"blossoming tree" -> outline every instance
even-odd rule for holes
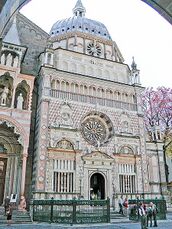
[[[145,126],[147,130],[150,134],[150,138],[152,141],[157,140],[153,137],[156,137],[151,133],[154,133],[155,128],[159,128],[164,145],[164,147],[163,145],[165,155],[172,158],[172,89],[170,88],[163,87],[159,87],[155,90],[152,88],[146,88],[144,92],[142,94],[141,103],[144,114]]]

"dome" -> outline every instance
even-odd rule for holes
[[[82,4],[81,0],[78,0],[73,10],[74,16],[66,19],[57,21],[53,26],[51,29],[50,34],[51,37],[56,36],[57,36],[70,32],[79,31],[77,32],[87,33],[96,36],[98,36],[105,39],[112,40],[108,31],[104,24],[100,22],[86,18],[85,15],[86,10],[85,9]]]

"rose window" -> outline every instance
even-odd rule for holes
[[[81,125],[81,131],[84,138],[89,144],[96,146],[101,146],[108,142],[111,137],[112,137],[113,133],[113,127],[111,121],[104,114],[97,112],[96,113],[86,116],[83,121]]]

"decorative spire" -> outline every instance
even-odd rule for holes
[[[136,70],[137,68],[137,64],[135,62],[134,57],[132,57],[133,60],[131,66],[132,70]]]
[[[77,0],[77,2],[74,8],[73,7],[73,12],[74,16],[79,16],[84,17],[85,15],[86,10],[81,1],[82,0]]]
[[[135,62],[134,57],[132,57],[133,60],[131,66],[132,70],[131,68],[131,83],[134,84],[140,85],[141,84],[140,81],[140,70],[137,69],[137,64]]]

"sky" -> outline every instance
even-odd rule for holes
[[[156,88],[160,86],[171,87],[172,89],[172,25],[168,22],[149,6],[140,0],[85,0],[81,0],[86,10],[86,17],[95,20],[102,22],[107,28],[112,38],[117,44],[125,60],[125,63],[131,66],[132,58],[134,56],[137,67],[140,71],[140,75],[142,86],[147,87],[152,87]],[[21,9],[21,13],[23,14],[49,34],[53,24],[57,21],[63,19],[68,18],[73,16],[72,10],[75,5],[77,0],[33,0]]]

